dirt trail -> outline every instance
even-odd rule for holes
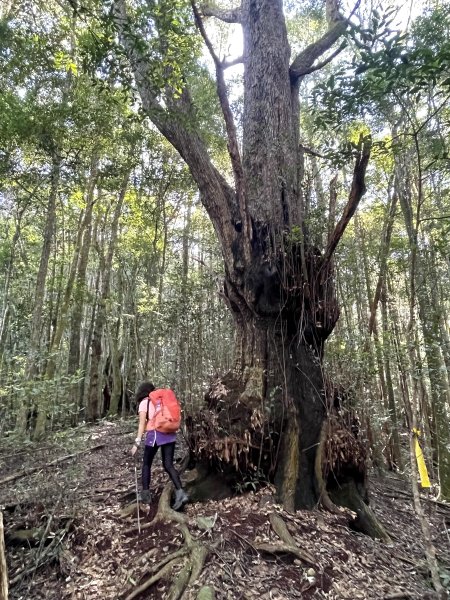
[[[0,449],[0,480],[32,467],[38,470],[0,485],[0,502],[4,515],[11,600],[28,599],[114,600],[123,597],[150,576],[151,566],[182,545],[182,535],[178,526],[157,524],[140,532],[128,531],[136,525],[136,515],[120,516],[135,497],[134,462],[129,453],[135,430],[134,421],[111,422],[103,421],[100,425],[72,430],[44,444],[25,446],[14,452],[4,441]],[[424,564],[418,523],[415,518],[407,482],[392,477],[372,482],[372,498],[376,513],[392,535],[393,544],[389,546],[349,531],[347,514],[334,515],[321,511],[302,511],[290,516],[274,503],[271,488],[217,502],[189,505],[185,510],[191,534],[204,542],[210,551],[202,574],[182,598],[195,599],[202,584],[215,588],[216,599],[261,599],[320,598],[338,600],[411,598],[418,600],[434,598]],[[426,501],[425,505],[441,564],[450,570],[449,507]],[[271,526],[270,517],[274,512],[281,516],[298,547],[313,556],[316,564],[312,568],[290,554],[276,554],[257,551],[256,546],[280,544],[280,540]],[[150,509],[141,508],[141,525],[149,524],[156,511],[156,502],[167,479],[158,459],[153,470],[153,503]],[[169,582],[162,580],[137,598],[166,598]],[[18,530],[27,530],[26,538],[16,539]],[[71,454],[76,455],[61,462],[56,459]]]

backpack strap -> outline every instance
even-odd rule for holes
[[[150,400],[150,396],[148,396],[147,409],[147,423],[149,420],[149,412]]]

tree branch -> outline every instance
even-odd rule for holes
[[[212,16],[217,18],[225,22],[230,23],[241,23],[241,8],[236,8],[228,10],[224,10],[216,8],[206,5],[201,5],[201,12],[203,16],[208,17]]]
[[[320,39],[306,47],[295,59],[291,65],[290,70],[291,81],[295,82],[297,80],[301,77],[319,68],[320,67],[313,67],[313,63],[329,49],[342,35],[346,29],[347,25],[346,21],[342,20],[337,23],[323,35]]]
[[[291,81],[294,83],[300,78],[314,71],[321,69],[340,53],[346,46],[343,44],[325,60],[314,66],[314,62],[326,52],[344,33],[349,23],[349,19],[354,13],[361,1],[357,0],[349,18],[345,18],[340,14],[337,0],[327,0],[326,11],[329,28],[327,32],[317,41],[309,45],[301,52],[297,56],[291,65],[290,70]]]
[[[223,60],[222,63],[222,67],[224,70],[231,67],[236,65],[237,64],[243,63],[243,56],[240,56],[230,61]]]
[[[206,147],[195,126],[195,112],[187,87],[177,98],[167,89],[168,96],[165,100],[167,106],[167,110],[157,101],[161,91],[153,87],[148,64],[136,41],[136,35],[133,31],[127,14],[125,0],[114,0],[113,15],[120,41],[124,48],[133,71],[135,80],[141,99],[143,107],[160,132],[175,148],[186,162],[199,189],[202,201],[219,235],[225,238],[237,234],[230,229],[230,224],[240,220],[235,192],[212,163]],[[230,239],[226,243],[222,243],[225,261],[231,265],[233,261]]]
[[[366,190],[365,183],[365,176],[366,170],[370,156],[371,148],[371,138],[363,140],[361,135],[360,142],[360,151],[355,164],[352,185],[348,201],[341,218],[337,224],[330,238],[322,260],[322,265],[320,270],[322,270],[328,265],[333,254],[338,244],[360,201]]]
[[[347,47],[347,42],[345,41],[340,44],[340,45],[335,51],[322,61],[302,71],[301,76],[303,76],[322,69],[324,67],[328,64],[337,56]]]
[[[247,206],[244,179],[244,174],[235,124],[228,98],[223,66],[212,45],[206,33],[201,16],[194,1],[195,0],[191,0],[192,7],[196,23],[214,62],[216,73],[216,82],[217,92],[225,122],[228,140],[227,146],[233,170],[235,184],[244,236],[243,236],[247,243],[244,248],[245,257],[249,258],[250,254],[251,228]]]
[[[325,156],[319,153],[315,150],[306,146],[305,145],[300,143],[299,146],[299,148],[308,154],[319,158],[323,159],[327,158]]]

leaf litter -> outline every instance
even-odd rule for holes
[[[141,534],[136,529],[134,462],[129,452],[134,435],[134,421],[103,421],[99,425],[79,428],[44,445],[26,445],[18,456],[4,441],[0,447],[0,462],[2,478],[33,466],[42,468],[16,479],[0,490],[0,503],[4,516],[11,600],[29,599],[34,600],[116,600],[144,581],[163,557],[181,547],[183,535],[175,524],[151,523],[157,509],[157,502],[167,478],[158,457],[152,470],[152,505],[140,508]],[[348,525],[350,514],[345,511],[337,515],[320,510],[287,513],[275,502],[274,489],[269,486],[256,492],[221,500],[186,505],[185,512],[191,534],[207,546],[209,554],[202,572],[182,598],[195,599],[202,586],[214,587],[216,599],[273,600],[289,599],[368,600],[393,599],[430,600],[436,597],[432,590],[425,562],[419,524],[414,513],[409,483],[398,476],[371,479],[371,501],[377,516],[389,531],[393,542],[388,545],[352,531]],[[450,505],[423,499],[443,574],[450,568]],[[271,526],[270,517],[274,512],[282,518],[296,545],[314,558],[315,564],[310,566],[289,553],[263,552],[257,546],[279,546],[281,542]],[[137,600],[165,598],[171,583],[163,579],[140,595]],[[50,467],[46,466],[69,449],[76,457]],[[36,538],[18,536],[24,532],[35,532]],[[103,443],[102,447],[90,453],[85,450]],[[176,459],[181,461],[182,448],[178,445]]]

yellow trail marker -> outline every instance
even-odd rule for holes
[[[429,488],[431,487],[423,453],[419,443],[420,430],[413,428],[412,432],[414,436],[415,448],[415,452],[420,479],[421,487],[424,488]]]

